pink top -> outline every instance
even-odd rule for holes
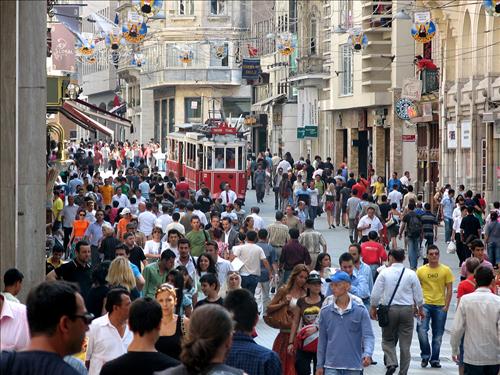
[[[27,320],[26,307],[25,305],[5,300],[3,296],[0,296],[3,300],[3,306],[0,315],[0,350],[15,350],[17,351],[25,349],[28,345],[30,341],[29,329]]]

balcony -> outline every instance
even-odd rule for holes
[[[199,85],[203,84],[218,85],[224,85],[237,86],[241,85],[241,69],[219,68],[166,68],[152,74],[141,74],[141,84],[142,88],[150,88],[167,85]]]
[[[439,89],[439,71],[438,69],[432,70],[425,69],[421,71],[422,89],[422,94],[427,94],[438,91]]]

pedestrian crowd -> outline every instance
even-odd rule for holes
[[[258,206],[247,208],[228,184],[213,192],[202,184],[193,190],[184,176],[159,171],[164,168],[154,143],[144,146],[133,143],[70,144],[66,152],[72,158],[67,169],[58,176],[53,192],[52,215],[47,242],[46,280],[29,291],[25,306],[16,299],[22,288],[23,274],[14,268],[4,274],[4,291],[0,297],[1,349],[1,371],[12,374],[243,374],[328,375],[359,374],[374,362],[375,338],[373,320],[381,327],[386,374],[408,374],[411,358],[410,347],[416,323],[422,367],[440,368],[440,350],[456,276],[461,279],[457,292],[458,306],[451,335],[452,353],[462,375],[498,374],[500,359],[500,307],[498,267],[500,263],[500,208],[498,200],[489,206],[482,196],[460,186],[455,190],[447,184],[428,202],[415,192],[408,171],[400,179],[395,172],[387,182],[380,175],[356,176],[342,162],[336,170],[330,158],[294,161],[289,152],[282,158],[267,152],[248,160],[249,182],[256,191],[257,202],[274,201],[276,221],[266,226]],[[336,260],[327,251],[335,248],[314,225],[320,215],[326,215],[328,230],[348,229],[350,245]],[[255,343],[260,316],[270,326],[279,330],[271,351]],[[441,251],[456,254],[461,274],[454,275],[450,267],[440,262]],[[446,249],[440,249],[436,244],[440,222],[444,222]],[[399,362],[395,346],[400,345]]]

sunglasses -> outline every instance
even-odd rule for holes
[[[81,315],[73,315],[72,318],[79,318],[83,320],[85,324],[90,325],[93,320],[96,317],[91,313],[87,312]]]
[[[82,217],[86,215],[84,213],[80,213],[82,214],[80,214],[78,215]]]
[[[161,284],[156,291],[156,293],[159,293],[164,291],[173,290],[175,291],[176,289],[173,285],[166,283],[162,284]]]

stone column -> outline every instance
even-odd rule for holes
[[[357,178],[359,171],[358,166],[359,168],[359,154],[358,147],[352,147],[352,140],[358,140],[358,128],[348,128],[347,146],[348,150],[348,163],[349,172],[353,172]]]
[[[373,126],[372,129],[373,164],[372,166],[377,176],[384,176],[385,172],[385,129],[381,126]]]
[[[0,184],[0,205],[3,218],[0,222],[0,259],[2,276],[7,268],[16,267],[25,275],[22,300],[31,287],[45,278],[45,181],[46,177],[45,154],[46,126],[45,122],[46,90],[46,1],[0,1],[0,61],[2,69],[0,71],[1,92],[0,101],[0,157],[1,161]]]

